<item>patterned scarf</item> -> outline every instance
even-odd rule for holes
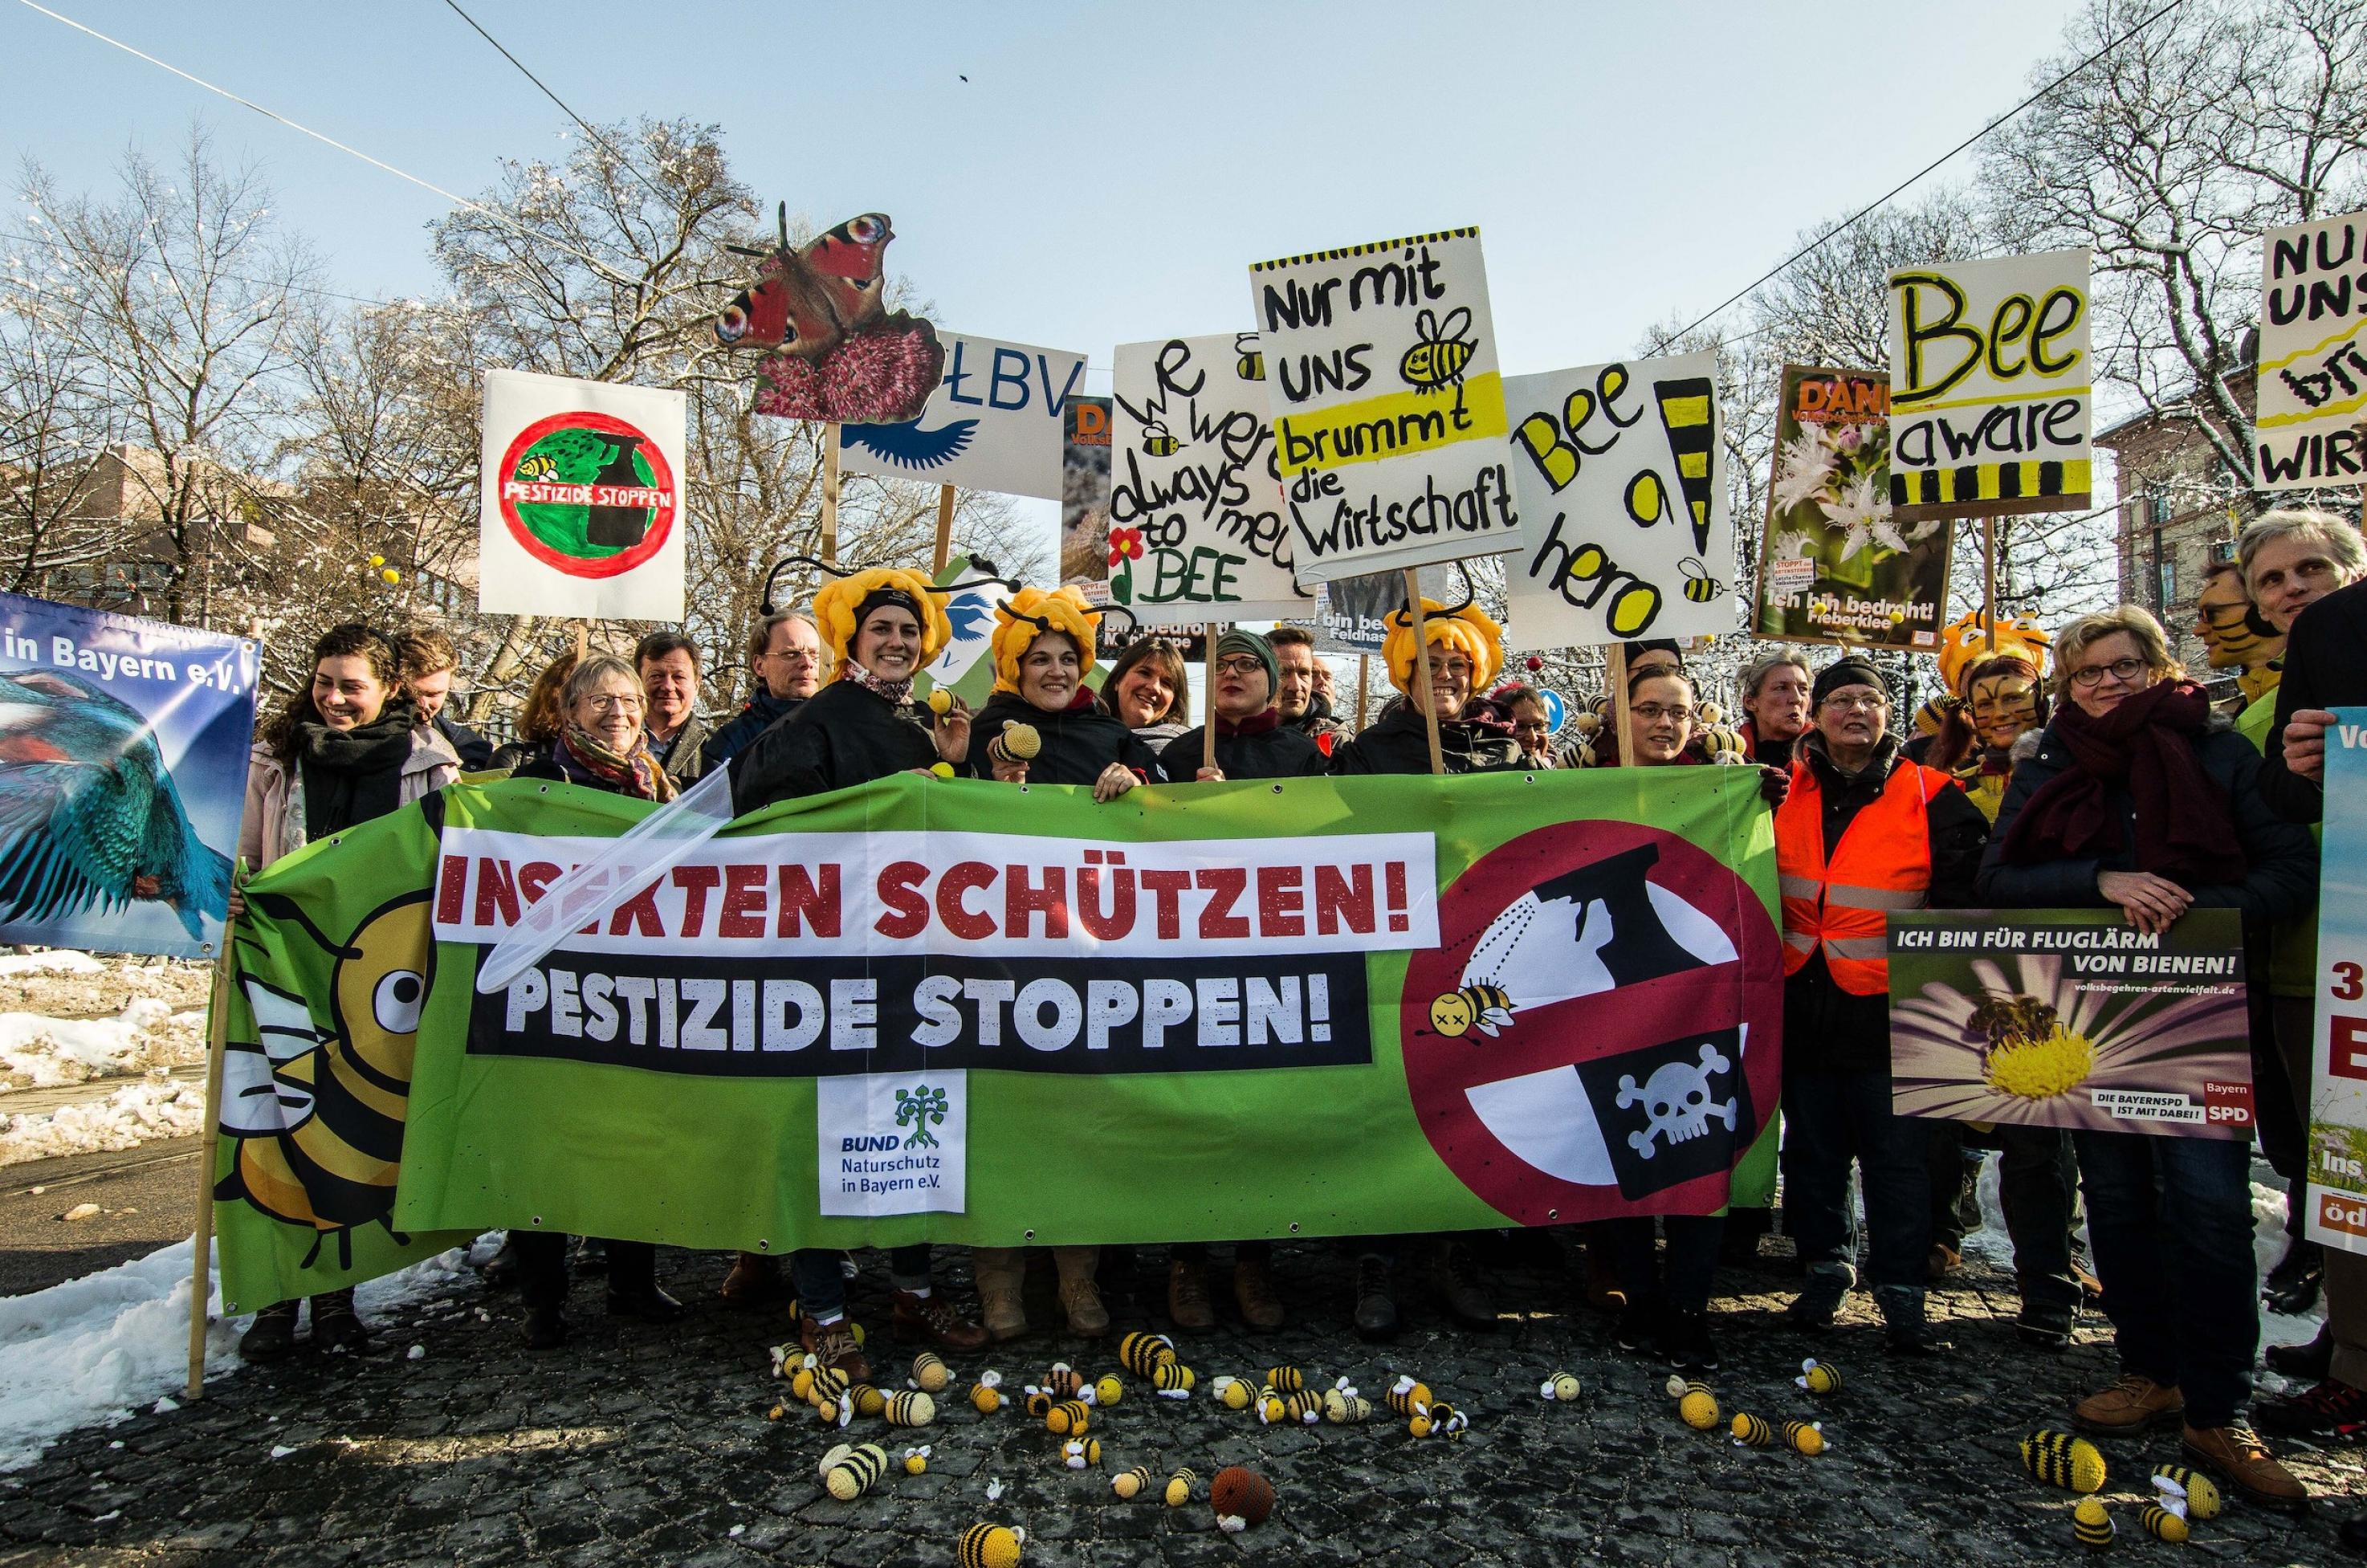
[[[570,781],[610,789],[659,804],[674,798],[678,787],[650,751],[645,731],[638,733],[631,753],[617,754],[580,727],[569,725],[553,748],[553,758]]]
[[[901,707],[910,701],[913,681],[910,676],[899,681],[888,681],[876,676],[849,658],[841,661],[839,679],[851,682],[889,702],[891,706]]]

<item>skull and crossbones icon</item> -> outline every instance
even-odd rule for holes
[[[1670,1146],[1707,1134],[1710,1117],[1721,1117],[1729,1134],[1737,1127],[1738,1101],[1730,1096],[1721,1103],[1713,1101],[1712,1077],[1731,1072],[1732,1063],[1712,1044],[1701,1046],[1698,1066],[1678,1060],[1660,1066],[1640,1088],[1633,1075],[1622,1075],[1616,1099],[1617,1107],[1624,1110],[1641,1102],[1647,1111],[1648,1125],[1629,1134],[1628,1142],[1642,1158],[1652,1158],[1663,1142]]]

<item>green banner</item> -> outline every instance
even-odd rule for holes
[[[299,998],[304,1027],[283,1037],[255,1010],[234,1034],[287,1077],[327,1083],[318,1107],[398,1142],[391,1211],[313,1207],[341,1229],[224,1191],[225,1274],[240,1302],[302,1292],[324,1266],[496,1224],[751,1251],[914,1242],[1079,1244],[1438,1231],[1763,1204],[1772,1190],[1782,991],[1771,825],[1754,771],[1709,768],[1155,786],[1096,806],[1085,790],[900,777],[749,816],[490,996],[472,987],[478,958],[566,868],[594,856],[650,807],[557,784],[465,785],[276,866],[252,885],[238,960],[243,998]],[[226,1141],[225,1160],[303,1145],[305,1129]],[[319,1156],[303,1172],[352,1175]]]

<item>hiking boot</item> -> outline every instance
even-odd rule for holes
[[[2233,1424],[2226,1427],[2203,1429],[2184,1426],[2182,1432],[2182,1453],[2190,1462],[2207,1466],[2256,1505],[2298,1512],[2307,1510],[2310,1497],[2305,1486],[2275,1460],[2256,1434],[2245,1426]]]
[[[1216,1318],[1208,1292],[1205,1265],[1196,1258],[1172,1258],[1168,1275],[1167,1300],[1169,1318],[1179,1330],[1206,1331],[1215,1327]]]
[[[990,1332],[979,1324],[968,1320],[933,1288],[931,1294],[924,1298],[910,1291],[896,1290],[892,1298],[892,1325],[900,1337],[927,1337],[948,1348],[966,1351],[978,1349],[989,1343]]]
[[[1026,1334],[1028,1326],[1023,1298],[1025,1267],[1024,1249],[974,1247],[971,1254],[974,1283],[980,1302],[982,1325],[994,1341],[1009,1341]]]
[[[1658,1342],[1659,1348],[1678,1372],[1688,1379],[1704,1380],[1719,1369],[1719,1352],[1710,1331],[1707,1313],[1677,1309],[1662,1313]]]
[[[1111,1318],[1101,1299],[1096,1280],[1085,1274],[1060,1280],[1059,1294],[1071,1333],[1086,1338],[1098,1338],[1107,1335],[1111,1326]]]
[[[1934,1242],[1927,1259],[1927,1280],[1932,1283],[1938,1283],[1962,1268],[1961,1251],[1943,1243]]]
[[[2075,1310],[2070,1305],[2024,1300],[2016,1318],[2016,1333],[2023,1342],[2043,1349],[2061,1350],[2068,1345],[2076,1319]]]
[[[1455,1321],[1466,1328],[1490,1332],[1499,1325],[1495,1307],[1479,1281],[1478,1262],[1468,1247],[1460,1243],[1449,1243],[1433,1261],[1431,1269],[1432,1283]]]
[[[2304,1344],[2271,1346],[2264,1354],[2268,1367],[2286,1377],[2321,1382],[2330,1377],[2333,1343],[2330,1327],[2321,1325],[2315,1338]]]
[[[1273,1281],[1269,1265],[1266,1259],[1236,1256],[1234,1273],[1235,1301],[1244,1321],[1252,1328],[1266,1330],[1279,1329],[1285,1322],[1285,1313]]]
[[[2255,1425],[2261,1430],[2281,1435],[2353,1442],[2367,1432],[2367,1392],[2328,1377],[2303,1393],[2256,1405],[2252,1413]]]
[[[738,1255],[719,1291],[720,1298],[730,1307],[745,1310],[760,1307],[775,1298],[779,1288],[779,1270],[777,1259],[768,1255],[743,1253]]]
[[[291,1301],[276,1303],[260,1311],[238,1345],[241,1359],[250,1362],[264,1363],[285,1359],[293,1350],[299,1303]]]
[[[528,1308],[523,1324],[523,1339],[526,1348],[531,1351],[544,1351],[562,1347],[568,1339],[568,1327],[558,1304],[538,1304]]]
[[[2135,1435],[2154,1427],[2183,1423],[2183,1396],[2176,1387],[2161,1385],[2139,1374],[2124,1373],[2108,1387],[2078,1402],[2073,1409],[2073,1425],[2084,1432],[2106,1437]]]
[[[356,1313],[351,1288],[311,1297],[311,1340],[315,1348],[323,1353],[365,1356],[373,1348],[367,1328]]]
[[[1802,1291],[1784,1309],[1784,1315],[1793,1326],[1818,1331],[1830,1328],[1854,1281],[1854,1270],[1846,1263],[1824,1262],[1809,1264]]]
[[[1881,1286],[1874,1292],[1876,1304],[1885,1322],[1886,1348],[1893,1353],[1913,1356],[1927,1356],[1951,1348],[1928,1322],[1926,1292],[1923,1287]]]
[[[655,1325],[674,1324],[685,1317],[688,1310],[683,1303],[652,1282],[637,1289],[626,1290],[609,1289],[605,1295],[608,1315]]]
[[[850,1384],[867,1383],[871,1381],[871,1367],[855,1337],[852,1325],[844,1318],[825,1325],[801,1314],[799,1328],[800,1343],[806,1350],[818,1358],[821,1363],[844,1374]]]
[[[2270,1312],[2285,1315],[2298,1315],[2309,1312],[2319,1300],[2324,1280],[2323,1254],[2319,1244],[2295,1238],[2291,1242],[2282,1258],[2268,1273],[2262,1285],[2262,1302]]]
[[[1358,1259],[1356,1291],[1353,1316],[1355,1331],[1366,1340],[1387,1340],[1394,1337],[1399,1331],[1399,1316],[1394,1290],[1393,1269],[1388,1259],[1368,1254]]]

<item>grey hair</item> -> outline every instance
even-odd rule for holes
[[[589,656],[579,661],[567,678],[561,694],[562,706],[572,708],[576,702],[590,694],[610,676],[620,676],[646,699],[646,689],[634,665],[613,654],[601,653]]]
[[[2238,539],[2237,555],[2242,584],[2250,592],[2252,564],[2258,552],[2270,544],[2285,538],[2322,544],[2347,585],[2367,577],[2367,543],[2363,543],[2358,529],[2336,514],[2323,510],[2296,508],[2267,512],[2246,526]]]
[[[1767,680],[1775,670],[1787,666],[1799,669],[1806,680],[1813,681],[1813,672],[1804,651],[1789,645],[1780,645],[1751,660],[1739,674],[1740,689],[1744,699],[1755,698]]]

